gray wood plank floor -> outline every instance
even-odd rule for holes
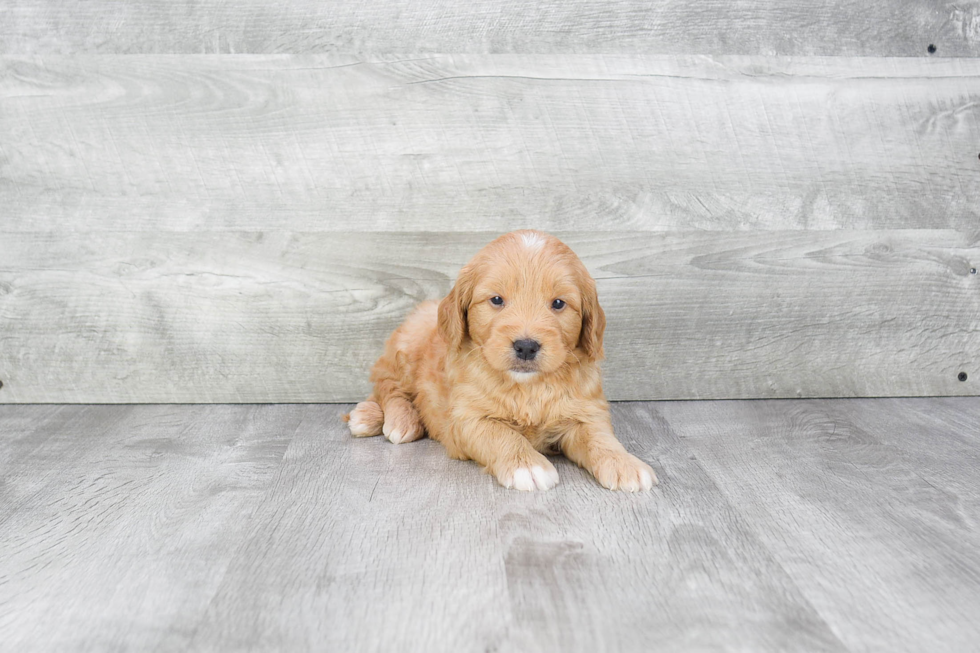
[[[980,398],[623,403],[613,405],[614,422],[625,446],[654,466],[663,484],[647,495],[606,492],[578,468],[559,458],[560,486],[547,493],[505,491],[472,464],[449,460],[435,441],[394,446],[381,439],[353,440],[339,420],[347,405],[0,406],[0,634],[9,650],[417,650],[421,651],[824,650],[966,651],[976,649],[980,632],[980,481],[975,472],[980,459]]]

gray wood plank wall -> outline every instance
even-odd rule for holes
[[[6,0],[0,7],[0,53],[125,53],[230,54],[241,53],[551,53],[654,53],[807,55],[921,56],[931,44],[939,56],[977,56],[980,52],[980,3],[968,0],[876,0],[868,2],[841,2],[837,0],[741,0],[737,2],[674,2],[670,0],[542,0],[533,4],[516,0],[462,0],[457,2],[318,0],[172,0],[167,2],[95,0],[73,3],[38,0]]]
[[[405,2],[321,6],[309,3],[130,5],[15,2],[0,6],[0,387],[0,402],[173,402],[353,401],[367,393],[367,371],[387,334],[417,301],[442,295],[465,260],[497,233],[530,226],[558,233],[577,249],[597,279],[609,317],[606,374],[611,399],[654,399],[977,394],[980,306],[980,59],[980,5],[926,2],[699,5],[571,2],[521,7],[477,2],[428,8]]]

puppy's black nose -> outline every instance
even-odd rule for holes
[[[541,347],[540,343],[531,339],[524,339],[513,342],[513,346],[519,359],[524,360],[533,360]]]

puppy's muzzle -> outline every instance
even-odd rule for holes
[[[531,339],[522,339],[514,342],[513,345],[517,358],[523,361],[530,361],[534,359],[541,347],[540,343]]]

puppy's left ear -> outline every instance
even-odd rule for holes
[[[456,281],[450,292],[440,303],[438,309],[438,327],[440,332],[451,350],[459,350],[468,332],[467,312],[472,298],[474,274],[470,266],[465,266],[460,272]]]
[[[579,345],[592,361],[600,361],[604,358],[603,340],[606,323],[605,314],[598,301],[595,281],[586,274],[581,285],[582,299],[582,322]]]

